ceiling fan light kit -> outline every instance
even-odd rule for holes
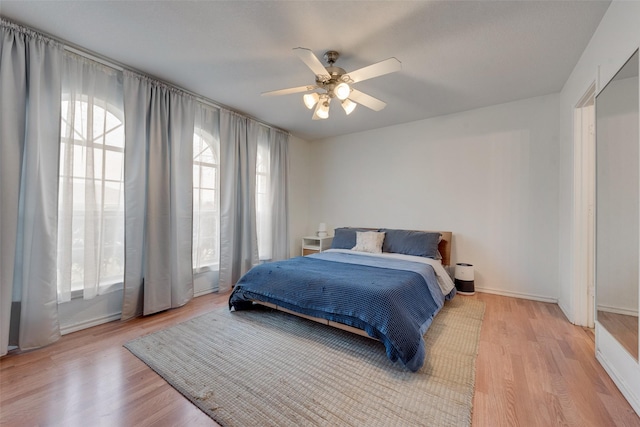
[[[339,57],[339,52],[331,50],[324,53],[324,58],[329,65],[325,67],[314,54],[311,50],[304,48],[295,48],[294,51],[298,56],[315,74],[315,84],[261,93],[265,96],[283,95],[322,89],[324,93],[311,92],[303,95],[303,103],[309,110],[316,106],[312,119],[317,120],[327,119],[329,115],[329,108],[331,99],[336,98],[341,101],[341,105],[347,115],[351,114],[358,104],[362,105],[375,111],[379,111],[385,107],[387,103],[352,88],[352,84],[368,79],[401,70],[401,63],[395,58],[391,58],[348,73],[343,69],[333,65]]]

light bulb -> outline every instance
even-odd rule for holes
[[[333,92],[338,99],[343,100],[347,99],[350,94],[351,90],[348,84],[343,82],[342,82],[335,86],[335,87]]]
[[[314,105],[318,102],[320,96],[316,93],[311,93],[309,94],[305,94],[303,97],[303,101],[305,105],[308,109],[312,109]]]

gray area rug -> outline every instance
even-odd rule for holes
[[[485,303],[474,299],[458,296],[445,304],[426,334],[427,355],[422,370],[413,373],[387,359],[383,345],[376,341],[291,315],[266,309],[231,313],[225,307],[172,327],[128,342],[124,345],[204,412],[224,426],[470,426],[475,377],[475,363]]]

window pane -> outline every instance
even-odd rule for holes
[[[111,147],[115,147],[123,149],[124,147],[124,128],[121,124],[108,130],[105,136],[105,144]]]
[[[61,136],[63,140],[70,138],[72,133],[72,121],[68,118],[67,114],[69,113],[68,109],[70,105],[69,101],[63,101],[61,104]]]
[[[201,211],[216,210],[215,190],[201,189],[200,192],[200,205]]]
[[[257,175],[256,178],[256,191],[263,194],[266,192],[267,188],[267,177],[263,175]]]
[[[264,139],[259,139],[258,144],[256,171],[256,215],[258,242],[258,251],[260,260],[267,260],[271,258],[271,220],[269,202],[269,189],[270,169],[269,164],[270,154],[268,141]]]
[[[194,146],[193,148],[194,160],[199,161],[201,160],[201,156],[206,146],[205,142],[197,135],[195,135],[194,138]]]
[[[214,237],[209,238],[205,238],[201,239],[200,244],[200,251],[199,256],[201,264],[214,264],[218,262],[217,250],[216,245],[216,241]]]
[[[119,211],[124,212],[124,185],[122,180],[112,182],[104,182],[104,208],[105,212],[114,211]]]
[[[196,188],[200,187],[200,168],[198,165],[194,165],[193,168],[193,184],[194,188]]]
[[[105,142],[103,140],[105,132],[105,112],[102,106],[94,105],[92,115],[93,113],[92,121],[93,127],[91,136],[95,144],[102,144]]]
[[[103,176],[103,154],[104,152],[102,148],[93,148],[93,159],[89,155],[86,161],[86,167],[85,172],[80,176],[93,177],[101,180]],[[87,151],[89,154],[90,152],[88,149]]]
[[[71,290],[82,290],[83,286],[84,276],[84,251],[82,246],[78,248],[74,248],[72,252],[71,277]]]
[[[105,119],[106,119],[106,127],[107,131],[110,131],[116,128],[122,128],[122,121],[112,113],[111,112],[107,112]]]
[[[83,178],[74,178],[71,180],[73,188],[73,211],[74,215],[78,215],[82,212],[84,212],[85,204],[85,184],[86,180]]]
[[[205,149],[200,155],[198,160],[204,163],[211,164],[216,164],[215,159],[211,150],[212,149]]]
[[[122,181],[123,179],[124,154],[122,152],[118,152],[107,150],[105,152],[106,157],[105,170],[105,179],[110,180]]]
[[[71,159],[72,163],[72,172],[73,176],[84,177],[84,172],[86,160],[84,147],[81,145],[74,145],[73,150],[73,158]]]
[[[209,167],[201,167],[202,175],[202,180],[199,185],[204,188],[208,188],[213,189],[215,188],[216,178],[216,169]]]

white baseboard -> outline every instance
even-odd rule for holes
[[[199,272],[194,274],[194,283],[193,285],[194,297],[205,295],[217,291],[219,287],[219,270],[205,270],[207,271]]]
[[[498,295],[518,298],[531,300],[543,302],[553,303],[557,304],[558,302],[557,298],[546,297],[532,294],[516,292],[502,290],[489,288],[479,287],[475,286],[475,290],[479,292],[494,294]]]
[[[596,353],[596,358],[600,363],[615,384],[638,415],[640,416],[640,397],[635,395],[631,387],[627,383],[622,375],[619,374],[612,364],[610,364],[606,357],[598,350]]]
[[[194,297],[197,297],[212,293],[217,292],[218,290],[217,286],[216,288],[198,289],[199,290],[194,289]]]
[[[568,308],[559,300],[558,300],[557,304],[569,322],[575,325],[576,323],[572,318],[570,315]]]
[[[603,305],[598,305],[597,308],[598,311],[602,311],[611,313],[624,315],[638,317],[638,311],[636,310],[631,309],[614,307]]]
[[[117,312],[105,316],[71,324],[63,326],[60,331],[62,335],[64,335],[88,328],[120,319],[121,317],[121,312]]]
[[[81,330],[113,321],[121,319],[121,312],[119,311],[110,314],[89,319],[83,320],[78,322],[72,323],[66,325],[62,325],[60,331],[62,335],[69,334]],[[211,288],[209,289],[201,289],[196,293],[194,293],[194,297],[196,297],[212,293],[217,291],[217,288]]]

